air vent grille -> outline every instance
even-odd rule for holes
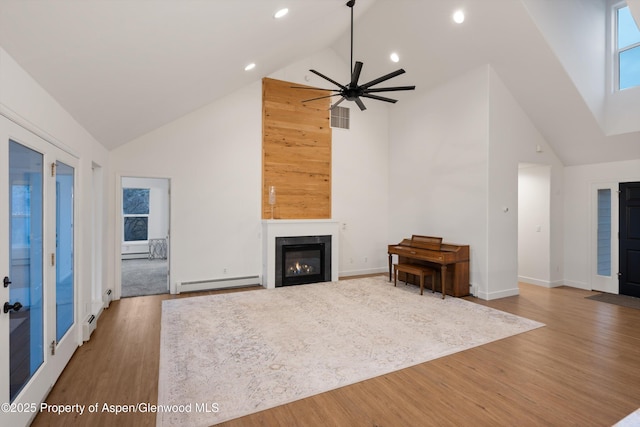
[[[344,107],[336,106],[331,111],[331,127],[333,128],[350,129],[350,110],[348,107]]]

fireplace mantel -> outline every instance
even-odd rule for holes
[[[262,286],[269,289],[275,288],[275,260],[276,238],[279,237],[315,236],[326,235],[331,235],[332,245],[331,264],[332,268],[331,281],[338,281],[339,263],[339,221],[323,219],[316,220],[262,220],[262,231],[263,251],[262,258],[263,262],[262,269]]]

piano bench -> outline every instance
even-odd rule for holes
[[[420,277],[420,294],[423,295],[424,285],[425,276],[431,276],[431,280],[432,292],[435,292],[436,270],[425,266],[413,264],[397,263],[399,264],[394,264],[394,286],[397,286],[397,280],[398,272],[403,272],[406,274],[411,274]],[[444,291],[443,296],[444,298]]]

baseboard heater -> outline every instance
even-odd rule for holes
[[[97,319],[95,315],[90,315],[86,320],[83,325],[83,341],[85,342],[89,340],[91,335],[95,330],[97,326]]]
[[[121,260],[140,259],[148,259],[149,257],[149,252],[147,251],[145,252],[141,252],[129,253],[121,254]]]
[[[112,289],[108,289],[104,292],[103,297],[103,308],[105,308],[105,309],[109,307],[110,303],[113,299]]]
[[[187,292],[208,290],[241,287],[257,285],[261,284],[260,276],[256,275],[257,276],[249,276],[230,278],[218,279],[214,279],[198,281],[180,282],[177,291],[178,293]]]

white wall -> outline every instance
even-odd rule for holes
[[[550,240],[549,247],[541,256],[549,259],[550,283],[555,284],[562,279],[563,251],[562,231],[563,227],[562,203],[563,189],[563,166],[559,159],[491,67],[489,66],[490,108],[489,199],[488,208],[489,226],[488,231],[489,247],[488,251],[489,255],[488,269],[490,276],[487,298],[492,299],[510,295],[517,293],[518,235],[518,164],[523,163],[534,163],[548,165],[550,169],[550,221],[549,230]]]
[[[166,177],[171,179],[171,265],[172,289],[176,290],[176,283],[261,275],[261,195],[262,103],[261,80],[257,82],[118,148],[111,152],[112,183],[117,183],[120,176]],[[376,106],[374,100],[364,114],[352,110],[352,131],[334,132],[333,145],[332,209],[334,218],[347,225],[341,230],[340,275],[386,270],[387,218],[386,214],[388,187],[386,162],[387,150],[387,120],[386,107]],[[268,77],[299,83],[321,85],[307,69],[316,67],[331,76],[344,72],[344,65],[333,51],[325,50],[275,73]],[[121,224],[117,205],[111,214],[113,236],[119,236]],[[118,256],[120,241],[111,241],[112,258]],[[115,200],[114,184],[111,197]]]
[[[173,292],[177,282],[208,280],[257,275],[260,270],[260,230],[261,142],[261,83],[255,83],[116,149],[110,153],[113,175],[112,195],[121,176],[165,177],[171,179],[171,252],[170,267]],[[116,213],[121,211],[119,206],[111,212],[112,234],[111,245],[113,257],[119,256],[121,219]],[[117,276],[112,279],[118,283]]]
[[[90,313],[92,304],[92,292],[91,288],[95,273],[92,268],[92,207],[94,190],[92,186],[92,164],[100,165],[104,170],[108,169],[108,151],[80,125],[44,90],[19,66],[7,52],[0,48],[0,112],[12,119],[49,142],[72,154],[80,160],[76,173],[75,199],[77,210],[75,214],[75,232],[77,236],[77,246],[75,250],[78,310],[76,319],[83,319]],[[102,275],[101,284],[106,282],[106,270],[95,274]],[[102,197],[106,196],[106,187],[97,189],[103,191]],[[103,218],[106,218],[106,202],[104,206]],[[100,224],[100,230],[106,230],[105,224]],[[102,289],[97,291],[97,297],[101,297]],[[81,335],[78,335],[78,343],[82,342]],[[106,262],[106,256],[100,258]]]
[[[603,6],[603,0],[566,0],[558,1],[536,0],[523,0],[526,8],[547,42],[552,49],[580,92],[586,103],[602,127],[604,127],[605,77],[606,43],[606,10]]]
[[[475,294],[486,300],[517,294],[518,178],[518,164],[523,161],[544,163],[551,166],[550,235],[560,232],[560,238],[553,238],[546,249],[550,269],[560,270],[562,263],[561,220],[562,164],[490,66],[483,66],[428,92],[417,92],[415,97],[391,109],[390,134],[390,241],[396,242],[413,234],[437,235],[448,242],[471,245],[470,279]]]
[[[519,168],[518,181],[518,280],[524,282],[550,287],[551,283],[550,266],[550,215],[551,185],[551,168],[547,165],[524,164]]]
[[[377,101],[368,101],[366,111],[362,112],[355,105],[351,106],[351,130],[333,129],[333,143],[332,152],[333,160],[332,213],[333,219],[340,221],[340,275],[345,276],[387,271],[387,244],[392,243],[388,239],[389,168],[388,107]]]
[[[566,167],[564,173],[565,188],[564,207],[564,216],[565,228],[564,233],[565,249],[564,253],[565,265],[564,279],[566,285],[586,289],[592,289],[590,272],[594,271],[592,253],[595,249],[595,244],[591,241],[592,231],[595,224],[591,214],[592,210],[592,196],[591,191],[593,184],[602,183],[612,183],[640,181],[640,159],[628,161]]]
[[[611,7],[620,0],[565,0],[559,1],[537,0],[522,0],[531,16],[560,61],[606,135],[617,135],[640,130],[640,88],[632,88],[621,91],[614,90],[613,70],[615,65],[610,54],[614,41],[612,37],[612,25],[614,18],[611,14]]]
[[[486,66],[451,81],[429,92],[415,92],[416,96],[395,105],[391,108],[389,155],[390,180],[389,213],[389,243],[396,243],[414,234],[440,236],[446,242],[470,245],[470,280],[476,289],[487,290],[487,203],[488,121],[489,113],[487,75]]]

